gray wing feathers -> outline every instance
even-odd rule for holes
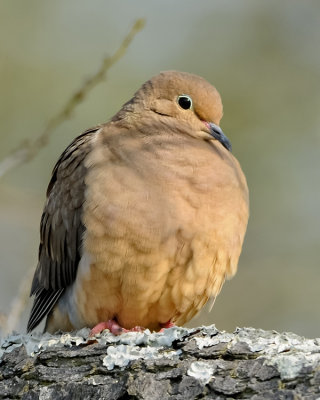
[[[41,220],[40,233],[39,259],[33,280],[31,291],[31,295],[36,295],[27,327],[28,332],[36,327],[40,322],[52,309],[66,288],[75,280],[77,269],[81,256],[82,237],[84,229],[81,219],[82,207],[85,197],[85,181],[86,169],[84,161],[91,148],[92,139],[99,127],[85,132],[76,138],[62,154],[54,168],[47,192],[47,199]]]

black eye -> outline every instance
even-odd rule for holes
[[[192,98],[187,95],[180,95],[178,98],[178,102],[179,106],[185,110],[193,108],[192,107]]]

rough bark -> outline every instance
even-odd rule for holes
[[[320,339],[305,339],[293,334],[259,330],[250,328],[238,329],[232,334],[217,331],[214,326],[195,329],[171,328],[162,333],[152,334],[150,332],[126,334],[116,337],[104,332],[94,340],[88,340],[88,330],[82,330],[71,334],[53,335],[13,335],[2,342],[2,355],[0,359],[0,398],[32,400],[37,399],[122,399],[185,399],[310,399],[320,398]]]

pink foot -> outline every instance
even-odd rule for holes
[[[98,333],[100,333],[104,330],[107,329],[114,335],[119,335],[123,333],[130,332],[141,332],[145,329],[143,327],[137,326],[129,330],[122,327],[115,321],[113,320],[109,320],[105,322],[101,322],[91,329],[89,336],[93,336]]]
[[[160,331],[161,332],[165,331],[163,330],[169,328],[176,326],[175,325],[175,324],[170,321],[172,320],[170,320],[165,323],[160,324],[161,328],[162,327]]]

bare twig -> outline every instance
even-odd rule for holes
[[[136,34],[141,31],[145,24],[145,19],[138,19],[132,27],[129,33],[124,39],[117,51],[110,57],[106,57],[103,61],[98,71],[85,82],[82,87],[73,94],[59,113],[50,120],[43,132],[39,137],[34,140],[25,141],[0,162],[0,178],[6,174],[10,170],[33,159],[43,147],[47,145],[54,131],[60,124],[69,119],[75,109],[86,97],[91,90],[104,79],[108,70],[122,57],[123,57]]]

